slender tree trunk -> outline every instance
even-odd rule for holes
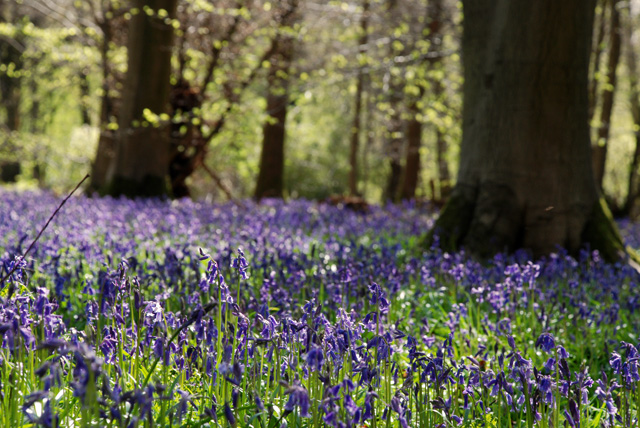
[[[12,65],[16,73],[12,74],[5,72],[0,72],[0,94],[5,112],[5,119],[4,123],[5,127],[8,131],[17,131],[20,127],[21,118],[20,113],[22,79],[20,73],[23,67],[22,54],[19,48],[22,44],[22,38],[18,37],[17,39],[10,42],[0,37],[0,64],[8,65]]]
[[[439,197],[439,202],[446,202],[451,192],[451,175],[449,167],[448,152],[448,144],[444,133],[440,128],[436,128],[436,150],[437,148],[436,158],[438,169]]]
[[[594,42],[591,55],[592,61],[590,66],[589,91],[589,124],[593,118],[597,104],[597,100],[599,77],[598,77],[600,68],[601,56],[603,49],[604,39],[606,32],[606,13],[607,5],[611,0],[597,0],[598,5],[597,10],[595,32]]]
[[[425,92],[424,86],[419,85],[419,95],[410,101],[408,109],[409,118],[406,124],[407,149],[403,182],[400,194],[400,198],[404,200],[415,198],[420,171],[420,151],[422,132],[422,125],[418,118],[420,114],[419,103]],[[429,54],[438,54],[442,47],[442,33],[444,13],[444,5],[442,0],[434,0],[429,2],[427,12],[427,25],[424,30],[428,30]],[[438,174],[442,199],[448,192],[444,186],[449,186],[450,180],[446,153],[447,145],[442,132],[436,126],[436,146]],[[432,77],[430,80],[435,100],[441,98],[444,92],[444,88],[440,79]],[[441,65],[441,59],[435,56],[426,63],[431,70]]]
[[[284,156],[286,130],[285,126],[289,99],[290,70],[294,52],[294,39],[291,35],[279,34],[274,41],[277,45],[271,60],[271,65],[268,76],[267,111],[269,117],[263,126],[263,142],[255,193],[255,198],[259,200],[266,197],[283,198]],[[292,0],[285,7],[290,8],[285,12],[287,17],[281,24],[283,27],[292,26],[297,17],[298,0]]]
[[[368,154],[370,153],[373,146],[373,98],[372,91],[370,90],[365,93],[365,99],[366,109],[364,115],[364,136],[365,134],[364,149],[362,152],[362,179],[363,183],[362,194],[366,197],[368,191],[369,181],[369,158]]]
[[[386,186],[384,190],[383,199],[386,203],[387,201],[396,202],[399,195],[399,187],[401,182],[403,169],[401,161],[402,157],[404,138],[404,122],[401,115],[402,89],[402,85],[397,79],[389,73],[388,77],[388,97],[390,108],[390,114],[386,136],[387,155],[389,166],[389,171]]]
[[[439,200],[440,203],[446,202],[451,192],[452,181],[449,167],[448,150],[448,145],[445,134],[439,126],[437,126],[435,131],[436,137],[436,157],[438,176]],[[441,81],[434,81],[432,83],[434,90],[434,95],[436,99],[443,97],[444,93],[444,87]]]
[[[402,121],[399,112],[392,115],[387,146],[388,150],[389,173],[386,187],[384,193],[384,200],[393,202],[397,201],[398,188],[401,182],[402,174],[403,170],[401,162],[403,143],[403,136]]]
[[[400,186],[402,178],[402,159],[404,140],[404,123],[401,110],[402,108],[404,81],[402,77],[393,72],[393,68],[387,72],[385,79],[385,90],[388,94],[389,114],[388,128],[386,134],[386,146],[389,169],[387,182],[383,195],[383,202],[396,202],[399,197]],[[387,17],[389,28],[389,33],[392,35],[398,24],[398,12],[397,8],[398,4],[397,0],[387,0]],[[396,40],[392,37],[388,53],[391,60],[398,54],[393,49],[393,41]]]
[[[40,116],[40,96],[38,93],[38,80],[32,76],[29,81],[29,95],[31,99],[31,106],[29,112],[29,131],[33,134],[38,134],[44,132],[44,128],[42,119]],[[33,153],[33,160],[34,164],[32,170],[32,177],[38,181],[38,186],[42,189],[45,185],[46,161],[46,153],[39,149]],[[35,67],[36,63],[31,65]]]
[[[267,103],[268,119],[263,126],[263,142],[260,160],[259,173],[256,186],[255,195],[256,199],[261,199],[266,197],[283,198],[284,152],[284,145],[286,133],[285,129],[288,103],[288,78],[283,79],[276,75],[273,65],[269,75],[269,92],[266,99]]]
[[[12,67],[17,73],[11,74],[4,71],[0,72],[0,105],[4,107],[5,117],[4,123],[0,124],[0,131],[4,131],[0,135],[6,137],[6,141],[0,141],[0,143],[8,142],[8,147],[17,148],[14,139],[13,133],[19,130],[21,122],[20,107],[22,96],[22,79],[20,75],[24,65],[22,55],[24,37],[19,33],[15,39],[9,39],[8,36],[0,38],[0,64]],[[0,162],[0,182],[15,182],[22,169],[19,160],[12,159]],[[0,3],[0,22],[12,22],[16,17],[15,5],[10,9]]]
[[[35,134],[39,133],[43,131],[40,114],[40,98],[38,92],[38,81],[34,78],[29,79],[29,94],[31,98],[31,106],[29,112],[29,132]]]
[[[169,120],[160,120],[153,124],[148,115],[169,114],[169,101],[173,30],[169,20],[175,19],[177,0],[136,0],[135,5],[140,12],[131,18],[129,33],[128,54],[128,65],[119,120],[115,158],[107,174],[107,193],[113,195],[140,196],[159,196],[168,194],[169,135]],[[168,20],[157,15],[158,10],[165,10],[168,14]],[[152,14],[145,13],[144,9],[151,10]]]
[[[89,70],[83,69],[79,74],[79,86],[81,98],[80,101],[80,108],[81,120],[83,125],[91,125],[91,119],[89,110],[88,101],[91,95],[90,92],[90,88],[87,74]]]
[[[407,151],[402,185],[400,193],[401,200],[409,200],[415,198],[420,171],[420,153],[422,129],[422,124],[418,118],[420,114],[419,99],[414,99],[410,104],[408,108],[408,113],[410,117],[407,121],[406,126]]]
[[[610,133],[610,125],[614,102],[614,98],[617,84],[617,71],[621,50],[621,40],[620,13],[617,0],[611,0],[610,5],[609,44],[607,67],[607,82],[601,94],[602,104],[600,112],[600,126],[597,133],[597,139],[595,143],[592,147],[592,158],[595,177],[598,186],[602,189],[603,180],[605,172],[608,144]]]
[[[362,101],[364,88],[364,68],[365,62],[363,58],[367,51],[368,35],[368,24],[369,0],[364,0],[360,26],[361,35],[359,39],[359,52],[358,59],[360,62],[358,70],[356,89],[354,114],[351,132],[350,150],[349,163],[350,161],[349,184],[349,192],[352,197],[358,195],[358,153],[361,128]]]
[[[464,0],[464,19],[463,51],[465,68],[463,124],[463,133],[458,180],[451,197],[437,222],[435,230],[441,236],[441,244],[452,247],[463,245],[473,254],[487,256],[499,251],[526,248],[536,257],[553,252],[561,245],[574,254],[587,242],[607,260],[616,260],[624,255],[624,246],[606,205],[599,196],[592,169],[590,154],[590,133],[588,123],[588,74],[594,6],[594,0],[541,0],[537,1],[487,0]]]
[[[102,38],[100,50],[101,60],[101,65],[102,93],[100,111],[100,133],[97,150],[92,167],[91,180],[88,188],[88,192],[105,192],[107,173],[115,157],[116,146],[115,133],[109,126],[110,122],[115,119],[114,101],[110,93],[110,86],[109,81],[111,77],[111,71],[109,55],[110,49],[110,45],[113,40],[111,26],[107,19],[99,23],[102,33]]]
[[[638,199],[640,195],[640,106],[640,89],[639,85],[636,49],[632,42],[634,35],[634,26],[629,3],[627,3],[625,9],[627,13],[626,20],[623,25],[624,44],[626,45],[626,66],[628,67],[629,81],[629,99],[633,121],[636,128],[635,133],[635,147],[629,168],[629,175],[627,185],[627,196],[620,214],[630,216],[636,218],[638,214]]]

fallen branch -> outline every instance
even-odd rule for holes
[[[25,252],[20,258],[20,260],[24,260],[39,239],[50,223],[60,210],[67,201],[82,184],[86,180],[91,176],[88,173],[76,186],[59,205],[57,208],[49,218],[34,240],[33,240],[28,248]],[[16,262],[13,267],[0,281],[0,285],[4,284],[4,283],[17,269],[20,263]],[[10,299],[14,291],[14,284],[12,283],[9,289],[8,296],[7,298]]]

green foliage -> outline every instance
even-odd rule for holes
[[[423,172],[419,195],[429,196],[428,181],[435,179],[435,132],[440,129],[449,144],[449,160],[453,168],[460,135],[460,86],[459,57],[447,53],[436,68],[423,60],[430,48],[423,31],[426,2],[408,3],[399,10],[399,20],[386,22],[386,6],[381,2],[371,1],[369,35],[370,43],[363,49],[359,44],[362,1],[330,2],[317,9],[301,0],[303,18],[291,27],[275,25],[283,5],[265,1],[243,4],[225,1],[182,0],[179,5],[179,18],[175,23],[178,46],[174,51],[172,84],[182,77],[195,87],[204,82],[213,51],[220,51],[220,59],[207,86],[199,91],[203,102],[190,117],[167,118],[150,111],[144,117],[150,124],[169,119],[200,126],[206,136],[224,116],[224,128],[212,138],[205,162],[238,197],[252,195],[257,172],[263,124],[266,68],[271,64],[263,56],[276,34],[294,37],[297,43],[295,60],[289,76],[291,105],[287,127],[285,186],[287,195],[322,199],[329,195],[347,192],[348,170],[348,143],[351,132],[357,67],[364,67],[366,82],[360,153],[360,188],[368,199],[379,199],[386,180],[386,138],[391,107],[387,101],[388,75],[404,83],[398,87],[404,100],[419,96],[423,87],[420,120],[423,124]],[[111,116],[101,123],[101,97],[107,95],[117,111],[126,63],[126,21],[137,11],[124,2],[112,0],[102,3],[76,2],[69,6],[68,21],[32,20],[26,14],[19,23],[0,23],[0,34],[16,39],[18,31],[25,39],[24,67],[0,65],[0,72],[21,74],[21,129],[11,139],[24,163],[21,186],[44,186],[62,190],[90,170],[100,128],[117,131],[117,117]],[[217,195],[216,187],[207,173],[199,169],[188,181],[194,196]],[[460,29],[451,26],[443,42],[443,49],[455,53]],[[46,173],[35,181],[32,166],[39,163],[38,159],[46,159]],[[104,58],[101,53],[105,27],[113,31]],[[433,94],[432,80],[441,80],[446,89],[441,95]],[[93,129],[82,128],[82,109],[88,112]],[[236,18],[240,24],[230,40],[225,35]],[[0,157],[10,159],[13,149],[0,148]],[[104,81],[103,59],[107,60],[108,79]],[[88,94],[81,90],[82,84],[88,87]],[[403,101],[401,114],[407,119]],[[242,82],[251,78],[245,88]]]

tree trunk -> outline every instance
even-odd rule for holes
[[[626,46],[626,64],[628,68],[629,80],[629,98],[632,116],[635,127],[635,146],[634,153],[629,166],[629,175],[627,183],[627,196],[620,214],[637,218],[638,214],[638,201],[640,190],[640,149],[640,89],[638,79],[638,73],[636,49],[632,42],[634,38],[634,26],[629,2],[625,7],[627,14],[627,19],[623,26],[624,43]]]
[[[368,191],[370,171],[369,164],[369,153],[371,152],[373,145],[373,139],[374,103],[372,91],[370,90],[365,93],[365,103],[366,107],[364,115],[364,134],[365,138],[364,143],[364,149],[362,152],[362,180],[363,182],[362,193],[366,199]]]
[[[256,187],[255,196],[258,200],[266,197],[283,198],[284,152],[284,147],[286,132],[286,119],[289,100],[288,91],[289,79],[288,75],[291,56],[292,40],[291,47],[281,47],[280,53],[274,57],[268,76],[268,93],[266,98],[268,118],[263,126],[263,141]],[[286,73],[286,77],[280,73]]]
[[[365,75],[364,74],[364,62],[361,57],[366,55],[368,39],[368,24],[369,0],[364,0],[360,26],[361,35],[359,39],[359,53],[358,58],[359,64],[356,88],[354,115],[351,131],[350,150],[349,161],[350,165],[349,180],[349,193],[352,197],[358,195],[358,163],[357,165],[361,123],[362,101],[363,96]]]
[[[400,195],[401,200],[406,200],[415,198],[420,171],[420,151],[422,132],[422,125],[418,119],[420,114],[419,103],[425,92],[425,87],[419,83],[419,95],[410,101],[408,109],[409,118],[406,124],[407,149],[403,179]],[[429,2],[427,12],[427,25],[424,30],[428,30],[429,54],[438,54],[442,47],[442,33],[444,13],[444,5],[442,0],[434,0]],[[445,188],[450,182],[448,166],[446,157],[447,145],[442,132],[436,126],[436,145],[438,173],[441,193],[441,199],[449,192]],[[438,99],[442,96],[444,89],[442,82],[437,78],[430,78],[434,98]],[[433,69],[442,65],[439,57],[435,55],[428,60],[429,68]]]
[[[116,145],[115,132],[109,128],[109,124],[114,118],[115,114],[114,101],[110,94],[110,89],[109,80],[111,77],[111,70],[109,57],[110,45],[113,39],[112,34],[111,25],[108,20],[104,20],[98,23],[102,31],[102,37],[100,53],[101,57],[102,93],[100,111],[100,134],[95,158],[92,164],[92,170],[90,184],[87,190],[89,192],[104,192],[105,190],[107,175],[109,168],[115,157]]]
[[[400,200],[407,200],[414,199],[415,197],[420,171],[420,149],[421,143],[422,125],[418,118],[420,113],[420,109],[418,103],[420,99],[414,99],[408,107],[408,113],[410,117],[407,121],[406,126],[407,151],[406,156],[403,180],[400,195]]]
[[[388,97],[390,108],[390,114],[386,136],[387,156],[389,164],[389,170],[386,187],[385,186],[383,197],[384,202],[396,202],[399,195],[399,188],[402,177],[402,166],[401,161],[403,148],[404,136],[403,122],[400,109],[402,100],[402,89],[401,84],[397,79],[389,73],[388,77]]]
[[[597,101],[598,86],[599,80],[600,60],[603,49],[604,38],[606,33],[605,29],[606,17],[606,6],[610,0],[597,0],[598,5],[597,10],[595,32],[596,30],[595,38],[591,53],[591,57],[592,59],[590,68],[589,89],[589,124],[594,116]]]
[[[123,93],[122,106],[119,117],[115,157],[107,174],[106,193],[111,195],[140,196],[160,196],[168,194],[169,133],[169,120],[155,120],[151,117],[169,113],[169,101],[173,29],[169,21],[175,17],[177,0],[136,0],[135,5],[140,11],[131,18],[129,30],[128,53],[128,66]],[[157,14],[158,10],[165,10],[168,14],[168,19]]]
[[[448,145],[444,133],[440,128],[436,128],[436,150],[437,148],[436,158],[438,169],[439,196],[439,200],[442,204],[447,200],[451,192],[451,176],[449,168],[448,153]]]
[[[88,69],[83,69],[78,74],[80,94],[81,96],[80,103],[80,107],[81,121],[83,125],[91,126],[91,120],[89,108],[88,101],[91,95],[90,92],[90,88],[88,78]]]
[[[23,68],[23,46],[24,38],[20,28],[15,38],[11,40],[10,36],[0,37],[0,63],[14,69],[16,73],[12,74],[5,71],[0,72],[0,101],[5,113],[4,123],[0,125],[0,136],[5,137],[6,141],[0,141],[0,144],[6,144],[5,148],[17,149],[17,145],[14,140],[14,133],[19,130],[21,121],[20,108],[22,96],[21,90],[22,84],[21,72]],[[0,182],[16,182],[18,177],[22,170],[20,161],[12,159],[0,162]],[[12,22],[17,19],[16,4],[12,5],[10,10],[0,3],[0,22]]]
[[[615,93],[617,82],[617,68],[619,61],[621,49],[621,43],[620,12],[618,8],[618,1],[612,0],[610,3],[610,15],[607,70],[607,81],[601,94],[602,104],[600,112],[600,126],[598,130],[596,143],[592,146],[592,160],[596,182],[601,190],[605,172],[607,151],[610,132],[610,125]]]
[[[540,0],[536,1],[488,0],[464,0],[463,4],[465,17],[463,38],[464,78],[463,138],[457,184],[434,229],[445,247],[465,246],[470,252],[479,256],[488,256],[496,252],[526,248],[536,257],[556,251],[562,245],[574,254],[587,242],[607,260],[618,260],[624,253],[624,246],[606,205],[599,196],[591,167],[588,115],[588,74],[594,6],[594,0]]]
[[[19,48],[22,44],[22,37],[17,37],[16,40],[8,41],[0,37],[0,64],[11,65],[16,72],[14,75],[6,72],[0,72],[0,94],[5,112],[5,128],[9,131],[17,131],[20,126],[20,118],[21,88],[22,84],[20,74],[23,68],[22,53]]]
[[[397,200],[398,189],[401,182],[402,175],[401,152],[402,154],[403,139],[398,136],[389,136],[388,147],[389,173],[387,183],[384,193],[384,200],[388,202],[396,202]],[[390,134],[395,135],[402,134],[402,129],[400,125],[401,121],[399,117],[394,117],[392,120]]]
[[[263,126],[263,142],[260,160],[259,169],[255,192],[255,198],[259,200],[266,197],[282,198],[283,194],[284,159],[284,148],[286,132],[285,128],[289,97],[290,70],[294,52],[294,40],[291,35],[279,34],[274,41],[276,45],[267,77],[268,88],[266,109],[269,116]],[[291,27],[297,18],[297,12],[298,0],[291,0],[286,6],[285,17],[281,23],[282,27]]]
[[[392,66],[385,76],[385,90],[388,94],[389,112],[388,128],[386,134],[386,146],[389,169],[387,182],[383,195],[383,202],[396,202],[399,196],[400,186],[402,178],[402,158],[404,138],[404,124],[401,111],[402,107],[404,84],[403,76],[394,72],[394,67]],[[397,0],[387,0],[387,22],[389,34],[393,34],[399,22],[399,17],[398,4]],[[397,54],[393,48],[393,42],[398,39],[391,36],[388,53],[390,59],[393,60]]]

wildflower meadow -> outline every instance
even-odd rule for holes
[[[640,421],[640,376],[639,372],[640,290],[638,273],[628,265],[608,265],[586,248],[576,259],[561,251],[536,262],[523,252],[477,262],[462,253],[449,254],[434,247],[426,249],[420,237],[432,227],[435,213],[411,204],[370,208],[363,213],[310,201],[214,204],[206,202],[71,197],[25,258],[21,257],[61,200],[49,194],[1,192],[0,197],[0,275],[12,273],[0,286],[0,427],[343,427],[635,427]],[[640,226],[626,222],[620,225],[630,246],[640,247]]]

